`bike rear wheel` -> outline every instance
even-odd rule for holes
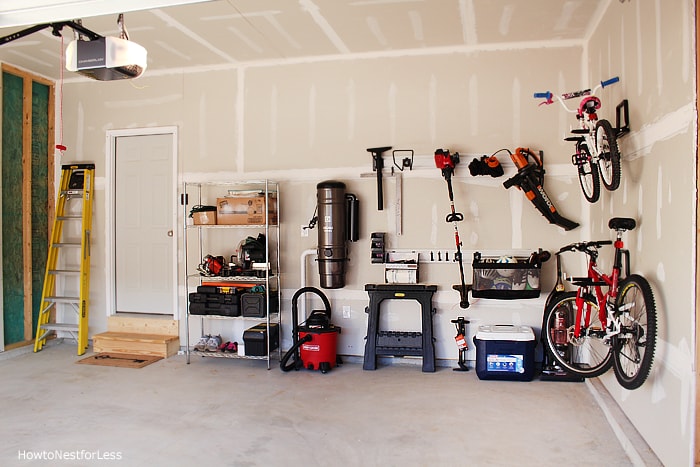
[[[620,292],[617,299],[617,308],[621,321],[621,333],[613,338],[613,362],[615,375],[619,383],[628,390],[638,389],[646,380],[651,370],[656,346],[657,318],[655,303],[651,288],[647,280],[638,275],[631,275],[620,283]]]
[[[542,331],[544,335],[547,348],[558,365],[569,372],[584,377],[596,377],[606,372],[612,365],[612,347],[602,341],[605,333],[605,326],[600,322],[598,305],[593,297],[589,295],[585,295],[583,306],[580,311],[582,316],[581,330],[578,338],[574,336],[574,325],[576,316],[578,312],[576,304],[576,292],[564,292],[557,297],[545,311],[545,324]],[[589,323],[585,326],[583,317],[588,313],[590,317]]]
[[[595,137],[596,151],[598,155],[598,167],[603,184],[607,190],[614,191],[619,187],[621,178],[621,166],[619,149],[617,143],[617,139],[616,132],[608,120],[599,120],[596,125],[595,132]]]
[[[591,203],[595,203],[600,198],[600,183],[598,171],[592,162],[589,150],[585,143],[577,143],[576,154],[573,161],[577,168],[580,185],[585,198]]]

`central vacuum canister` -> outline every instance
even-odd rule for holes
[[[318,183],[317,188],[318,232],[318,248],[317,253],[321,287],[328,289],[342,288],[345,284],[345,266],[347,258],[346,251],[346,208],[345,183],[330,180]]]

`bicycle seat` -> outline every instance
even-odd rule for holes
[[[609,228],[615,230],[632,230],[636,227],[636,223],[635,219],[631,218],[619,218],[611,218],[608,224]]]

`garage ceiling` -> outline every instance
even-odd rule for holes
[[[187,4],[188,0],[138,0],[130,7],[126,1],[119,3],[120,11],[114,11],[114,0],[4,0],[0,8],[0,27],[0,36],[6,36],[32,25],[67,19],[66,15],[80,11],[83,26],[103,36],[118,36],[117,13],[125,11],[125,24],[131,40],[144,46],[148,52],[148,74],[163,74],[184,69],[219,68],[273,62],[316,60],[328,57],[367,55],[382,56],[425,53],[428,47],[459,51],[500,48],[518,48],[579,44],[586,40],[611,0],[228,0],[203,1]],[[54,79],[60,78],[61,38],[53,36],[49,28],[0,46],[0,60]],[[62,28],[64,47],[75,35],[69,27]],[[145,10],[150,5],[160,6]]]

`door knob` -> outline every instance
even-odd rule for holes
[[[169,230],[167,234],[169,237],[173,237],[173,230]]]

